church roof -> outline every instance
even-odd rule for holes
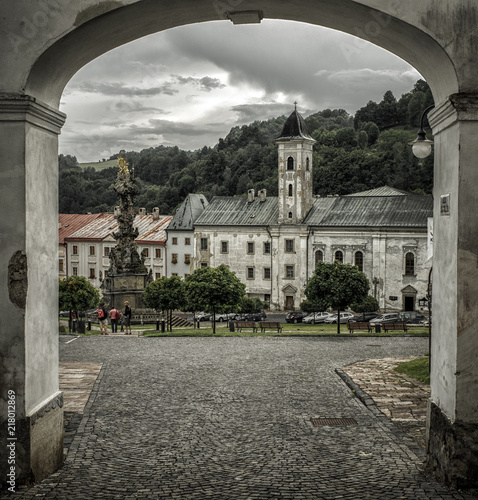
[[[383,228],[394,227],[427,228],[427,218],[433,216],[433,198],[428,195],[377,195],[368,194],[361,196],[357,194],[332,198],[317,198],[304,223],[310,226],[329,227],[372,227]]]
[[[384,186],[377,188],[357,193],[350,194],[345,196],[403,196],[407,196],[411,195],[411,193],[388,186]]]
[[[189,194],[178,209],[168,227],[168,231],[173,230],[188,230],[192,231],[194,223],[208,205],[209,204],[206,198],[203,194]]]
[[[283,140],[302,139],[314,140],[308,133],[306,124],[304,119],[296,109],[295,109],[288,118],[285,123],[282,131],[280,136],[275,141]]]
[[[252,202],[248,202],[248,197],[214,197],[211,202],[196,221],[195,226],[202,225],[216,225],[227,226],[231,225],[242,226],[259,226],[277,224],[279,214],[277,197],[268,197],[262,202],[257,196]]]

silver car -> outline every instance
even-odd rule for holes
[[[390,323],[399,322],[401,321],[399,317],[398,313],[384,313],[369,321],[370,324],[377,324]]]
[[[327,318],[332,315],[330,314],[332,313],[324,312],[318,312],[314,313],[311,313],[303,319],[303,323],[315,324],[320,323],[324,323],[326,318]]]

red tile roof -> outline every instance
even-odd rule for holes
[[[65,238],[69,236],[90,222],[94,220],[102,214],[97,213],[95,214],[59,214],[59,244],[61,245],[65,242]]]

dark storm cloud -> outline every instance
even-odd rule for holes
[[[265,120],[283,115],[289,115],[293,109],[293,105],[274,102],[268,102],[266,103],[255,103],[232,106],[231,110],[235,112],[237,117],[237,122],[244,124],[259,120]]]
[[[198,86],[202,91],[209,92],[214,89],[223,88],[226,86],[219,80],[220,79],[207,76],[201,78],[191,77],[183,77],[179,75],[173,75],[177,82],[182,85],[191,84]]]
[[[159,108],[143,106],[142,104],[136,101],[130,100],[125,101],[121,101],[115,102],[110,106],[111,111],[115,112],[126,113],[134,113],[138,112],[145,113],[149,113],[153,112],[159,114],[170,114],[170,111],[166,111]]]

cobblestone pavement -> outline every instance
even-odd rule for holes
[[[279,338],[269,337],[229,338],[148,338],[103,336],[81,338],[67,345],[68,337],[60,337],[60,357],[62,361],[82,361],[103,364],[62,469],[33,488],[18,491],[14,498],[82,499],[104,498],[109,499],[266,499],[467,499],[472,497],[449,491],[420,473],[421,460],[407,445],[407,441],[386,417],[379,418],[363,404],[334,370],[368,358],[406,357],[426,354],[428,341],[424,338],[375,338],[372,347],[368,338]],[[312,418],[354,418],[358,425],[312,427]]]

